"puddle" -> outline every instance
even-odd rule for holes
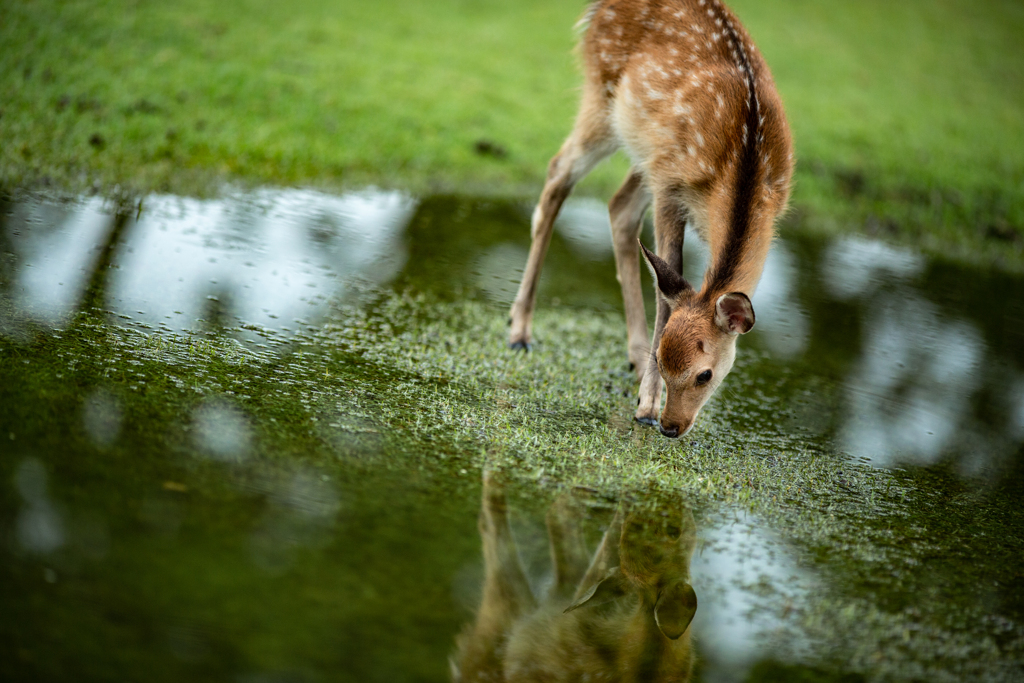
[[[489,575],[479,523],[485,468],[506,494],[516,554],[505,552],[503,566],[521,571],[532,606],[506,621],[501,639],[515,643],[516,661],[596,673],[598,664],[552,655],[552,642],[528,634],[594,627],[621,634],[639,595],[620,585],[612,599],[563,614],[547,597],[556,586],[547,521],[574,508],[563,528],[592,554],[619,510],[661,530],[660,540],[633,544],[676,558],[657,571],[690,584],[699,604],[691,625],[694,680],[1014,680],[1024,660],[1024,576],[1020,477],[1024,472],[1024,280],[923,258],[918,253],[855,237],[824,241],[786,230],[773,251],[754,302],[759,324],[741,343],[736,369],[686,441],[674,442],[630,424],[635,384],[627,369],[620,297],[604,207],[594,200],[572,200],[556,229],[541,283],[534,353],[516,356],[504,349],[504,318],[528,249],[529,205],[370,191],[337,197],[308,191],[268,190],[208,201],[155,196],[119,215],[98,199],[62,202],[30,198],[0,206],[0,486],[0,658],[12,679],[383,680],[447,680],[450,658],[466,671],[475,631]],[[686,276],[699,281],[706,254],[691,234],[686,244]]]
[[[18,265],[9,283],[14,305],[49,325],[62,327],[82,301],[90,274],[101,268],[104,281],[103,306],[137,328],[187,332],[199,327],[256,326],[286,332],[323,314],[329,300],[344,298],[353,284],[387,282],[406,262],[400,233],[415,208],[415,201],[399,193],[367,192],[336,197],[310,191],[267,191],[224,199],[206,201],[166,196],[148,196],[135,210],[121,216],[112,215],[99,198],[71,204],[31,203],[16,205],[6,221],[9,256]]]

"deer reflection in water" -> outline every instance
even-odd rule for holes
[[[548,511],[547,524],[554,579],[547,596],[538,601],[531,590],[511,532],[506,496],[499,481],[485,473],[479,525],[484,555],[484,581],[481,603],[476,617],[456,639],[457,650],[450,662],[455,683],[542,681],[624,681],[665,682],[690,680],[693,664],[689,627],[698,603],[689,581],[689,567],[695,544],[695,523],[688,510],[618,509],[592,559],[585,549],[578,502],[567,496],[556,501]]]

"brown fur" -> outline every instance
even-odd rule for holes
[[[705,316],[698,311],[695,316],[678,315],[671,317],[667,323],[663,338],[668,337],[674,340],[674,344],[663,347],[660,360],[663,371],[668,374],[679,375],[697,362],[700,357],[706,355],[704,339],[713,336]]]
[[[555,581],[548,596],[538,604],[531,596],[509,527],[507,506],[501,486],[486,474],[479,527],[484,551],[485,577],[481,604],[474,620],[456,640],[457,650],[451,661],[454,682],[502,682],[611,680],[650,683],[686,682],[691,678],[693,663],[689,624],[696,609],[696,597],[689,583],[689,564],[695,544],[695,526],[688,510],[667,515],[667,510],[618,512],[588,567],[576,505],[569,498],[558,501],[547,514]]]
[[[637,420],[657,423],[663,376],[670,396],[660,420],[664,433],[682,433],[691,426],[710,391],[684,397],[694,365],[705,355],[717,379],[710,384],[712,392],[731,367],[737,329],[719,326],[721,296],[736,292],[752,297],[772,241],[774,222],[786,207],[793,164],[788,126],[767,65],[736,17],[718,0],[602,0],[591,5],[584,16],[587,27],[581,43],[585,81],[575,128],[549,166],[548,179],[533,218],[533,243],[521,286],[511,311],[510,345],[528,349],[537,280],[557,212],[575,184],[614,149],[625,148],[635,165],[610,205],[617,268],[626,310],[629,356],[642,380]],[[702,291],[659,299],[656,327],[649,347],[640,286],[636,243],[644,211],[653,203],[658,257],[677,273],[682,271],[681,250],[685,225],[690,222],[710,248],[711,260]]]

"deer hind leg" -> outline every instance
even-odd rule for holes
[[[609,210],[618,279],[621,285],[628,335],[628,355],[631,366],[636,372],[638,379],[642,380],[647,368],[649,353],[647,323],[640,277],[639,252],[637,240],[641,231],[643,216],[650,204],[651,198],[640,170],[633,169],[609,204]]]
[[[531,231],[532,241],[528,259],[520,286],[510,312],[510,325],[509,346],[514,349],[528,350],[531,342],[531,326],[537,287],[543,262],[550,240],[554,222],[562,205],[574,186],[601,161],[615,151],[617,143],[607,119],[607,107],[604,98],[596,87],[586,87],[584,93],[583,102],[574,129],[556,156],[551,160],[545,185],[533,214]]]
[[[656,321],[646,369],[640,387],[638,405],[635,418],[639,423],[652,426],[658,426],[662,389],[662,380],[658,367],[656,354],[670,311],[668,304],[658,296]],[[675,199],[665,195],[656,199],[655,223],[656,253],[662,258],[678,273],[682,273],[682,249],[685,232],[686,214]]]

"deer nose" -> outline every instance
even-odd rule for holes
[[[663,435],[669,438],[677,438],[679,435],[679,428],[676,426],[660,426],[660,430]]]

